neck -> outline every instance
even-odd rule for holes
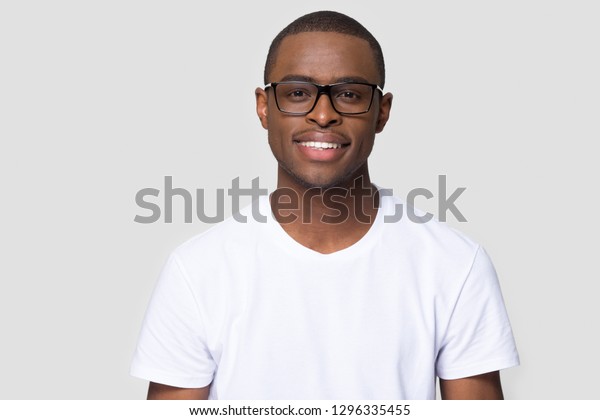
[[[280,175],[278,179],[278,188],[271,196],[271,206],[274,216],[288,234],[299,243],[318,252],[329,253],[343,249],[350,246],[362,238],[374,222],[379,206],[379,196],[376,188],[371,183],[366,169],[348,181],[337,186],[325,188],[317,187],[308,187],[297,182],[291,182],[290,177]]]

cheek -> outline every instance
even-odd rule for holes
[[[288,121],[277,116],[275,117],[272,116],[268,121],[269,126],[268,131],[269,142],[275,143],[279,143],[287,141],[291,136],[291,132],[293,131],[292,126]]]
[[[356,124],[351,127],[348,127],[348,132],[353,133],[353,137],[360,142],[361,148],[370,148],[374,142],[375,134],[375,129],[377,125],[376,118],[369,118],[368,120],[364,120]]]
[[[281,124],[282,123],[275,118],[269,121],[269,127],[267,131],[268,137],[268,142],[270,147],[272,151],[276,156],[280,156],[285,150],[284,143],[286,142],[286,138],[289,137],[289,131],[284,128]]]

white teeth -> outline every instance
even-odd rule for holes
[[[339,148],[343,147],[341,145],[336,143],[318,142],[308,141],[310,142],[300,142],[299,144],[305,147],[309,147],[319,149]]]

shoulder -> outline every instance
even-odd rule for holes
[[[460,260],[465,262],[472,261],[481,246],[464,233],[446,224],[439,221],[432,215],[421,210],[407,205],[404,201],[397,197],[388,196],[383,198],[382,206],[385,216],[383,222],[386,228],[387,236],[395,240],[409,245],[411,249],[423,255],[429,255],[438,259]]]
[[[256,242],[265,223],[258,220],[252,215],[251,206],[247,206],[240,211],[237,215],[232,216],[217,224],[210,227],[205,231],[192,237],[180,245],[171,254],[185,264],[191,262],[201,260],[206,262],[212,259],[235,253],[239,250],[246,249],[251,249],[252,244]]]
[[[174,249],[170,256],[164,278],[164,284],[172,284],[171,276],[179,276],[195,302],[195,306],[207,323],[227,316],[231,302],[244,302],[245,284],[256,263],[255,255],[265,237],[267,224],[252,216],[252,209],[249,205],[237,215],[246,216],[245,220],[233,216],[211,227],[206,231],[192,237]]]
[[[443,302],[453,302],[473,271],[474,267],[493,281],[496,277],[492,262],[481,246],[467,235],[433,218],[422,223],[410,219],[406,214],[407,210],[412,211],[418,216],[424,216],[426,213],[417,209],[407,209],[403,200],[395,197],[387,197],[384,208],[385,214],[391,215],[394,208],[397,213],[402,208],[404,212],[403,216],[395,222],[383,222],[384,232],[381,243],[378,248],[385,258],[391,259],[406,272],[415,286],[429,291],[435,296],[443,296]]]

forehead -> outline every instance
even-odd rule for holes
[[[285,37],[279,47],[270,76],[271,81],[281,81],[299,76],[322,84],[326,84],[349,79],[363,80],[372,83],[379,83],[378,71],[373,51],[367,41],[354,36],[332,32],[306,32]]]

